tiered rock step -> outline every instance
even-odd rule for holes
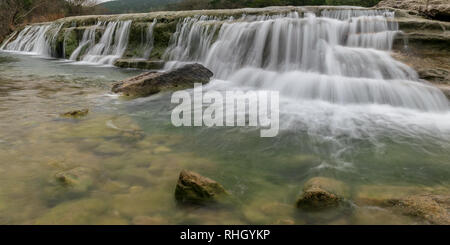
[[[114,66],[116,66],[122,68],[133,68],[147,70],[159,70],[164,68],[165,62],[161,60],[154,61],[154,60],[134,59],[119,59],[114,62]]]

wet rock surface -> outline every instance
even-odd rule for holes
[[[304,185],[303,192],[296,202],[297,208],[314,209],[321,209],[325,208],[338,206],[348,195],[348,187],[342,182],[334,179],[322,177],[316,177],[307,181]]]
[[[397,199],[393,199],[387,200],[385,204],[393,208],[398,212],[407,215],[420,218],[425,220],[432,224],[446,225],[450,224],[450,195],[441,195],[423,194],[421,195],[417,195],[409,196],[405,198]]]
[[[396,59],[406,64],[416,70],[418,74],[419,78],[425,80],[429,82],[433,85],[437,87],[450,99],[450,52],[445,50],[430,48],[425,46],[421,46],[424,48],[420,48],[417,46],[412,45],[405,49],[401,50],[397,50],[392,53],[392,56]]]
[[[156,70],[163,69],[164,67],[165,62],[163,61],[152,61],[136,59],[119,59],[114,62],[115,67],[116,66],[122,68],[133,68],[149,70]]]
[[[194,86],[195,83],[201,83],[203,84],[208,83],[213,74],[210,70],[199,64],[189,64],[180,68],[165,72],[148,72],[117,83],[112,86],[112,91],[116,93],[121,93],[127,96],[146,96],[167,90],[176,90],[189,88]]]
[[[89,109],[82,109],[78,110],[75,110],[71,111],[61,114],[62,117],[75,118],[82,117],[86,116],[89,112]]]
[[[353,199],[354,203],[358,206],[360,210],[368,209],[373,210],[377,210],[393,217],[402,217],[403,221],[410,219],[407,223],[417,222],[425,224],[449,224],[450,220],[450,197],[446,188],[433,187],[407,186],[373,185],[359,187]]]
[[[93,184],[95,180],[95,172],[93,169],[85,167],[77,167],[72,169],[56,173],[55,176],[56,180],[64,186],[71,190],[78,192],[84,192],[88,190]]]
[[[222,185],[215,181],[194,172],[186,170],[182,170],[179,177],[178,182],[176,186],[175,192],[175,196],[176,200],[180,203],[189,204],[205,204],[214,202],[218,202],[228,195],[227,191],[226,191]]]

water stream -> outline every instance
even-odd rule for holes
[[[7,40],[0,55],[0,224],[302,224],[421,224],[426,222],[384,209],[359,204],[357,200],[375,196],[386,197],[427,192],[448,193],[450,186],[450,113],[447,99],[440,90],[421,80],[413,69],[393,59],[389,54],[396,33],[400,31],[390,11],[324,11],[321,15],[292,13],[272,16],[245,16],[240,19],[203,16],[190,17],[179,23],[164,56],[167,60],[166,69],[192,62],[200,62],[214,72],[214,79],[206,86],[206,90],[280,90],[280,134],[274,138],[260,138],[258,129],[250,127],[216,127],[174,128],[170,122],[171,105],[168,93],[128,101],[109,93],[111,83],[142,72],[98,65],[111,64],[123,55],[127,47],[131,21],[100,22],[84,31],[78,46],[68,60],[52,59],[51,43],[61,27],[55,24],[30,26],[21,31],[13,41]],[[238,204],[232,207],[184,209],[174,204],[173,191],[181,168],[193,170],[219,181],[236,197]],[[342,209],[319,212],[300,211],[293,206],[305,180],[316,176],[325,176],[344,181],[351,189],[351,200]],[[82,181],[85,188],[69,190],[55,182],[55,173],[81,167],[91,169]],[[60,112],[89,107],[89,116],[81,119],[60,118]],[[143,58],[148,58],[148,50],[152,48],[153,23],[149,23]],[[96,29],[104,29],[100,38],[96,38]]]

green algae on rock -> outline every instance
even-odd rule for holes
[[[323,177],[316,177],[307,181],[304,185],[303,192],[301,196],[297,200],[296,204],[298,208],[318,209],[337,206],[348,196],[348,187],[342,182],[334,179]]]
[[[149,70],[159,70],[163,68],[164,68],[165,62],[163,61],[151,61],[140,59],[119,59],[114,62],[115,67],[116,66],[122,68],[133,68]]]
[[[221,184],[217,183],[217,182],[192,171],[182,170],[179,177],[178,182],[176,186],[175,192],[175,196],[176,200],[180,203],[189,204],[205,204],[213,202],[217,202],[228,195],[228,193]]]

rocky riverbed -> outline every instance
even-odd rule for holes
[[[414,71],[392,60],[391,56],[414,68],[421,78],[444,90],[449,84],[448,22],[435,20],[414,11],[395,9],[395,21],[402,32],[393,39],[392,50],[336,45],[331,48],[350,51],[366,60],[361,64],[344,59],[338,61],[356,69],[356,73],[334,74],[305,71],[283,71],[276,62],[265,69],[232,69],[234,63],[215,63],[215,72],[182,59],[176,64],[164,59],[168,46],[172,55],[183,58],[183,45],[171,45],[177,40],[172,35],[183,30],[177,23],[186,21],[185,30],[212,26],[203,36],[192,39],[194,44],[200,44],[200,40],[218,40],[218,26],[243,22],[231,34],[252,28],[252,20],[238,21],[245,14],[247,19],[257,14],[264,24],[277,21],[266,16],[278,15],[323,27],[320,23],[348,25],[338,18],[356,12],[333,12],[335,20],[322,20],[320,16],[323,10],[343,9],[325,7],[278,7],[259,9],[165,12],[131,15],[74,17],[36,25],[42,27],[47,25],[50,45],[45,54],[58,58],[70,58],[77,48],[82,54],[84,50],[83,39],[99,42],[108,28],[116,30],[124,40],[129,26],[129,42],[120,58],[111,53],[102,54],[110,64],[83,62],[83,54],[75,60],[53,59],[40,53],[0,52],[0,224],[284,224],[449,224],[450,157],[450,114],[443,95],[426,82],[415,80]],[[205,88],[223,93],[230,90],[244,90],[249,88],[276,89],[280,83],[280,134],[272,138],[261,138],[256,127],[174,127],[170,120],[172,110],[176,105],[171,102],[171,92],[180,81],[188,88],[196,81],[209,84]],[[298,77],[303,82],[331,81],[322,86],[340,84],[338,91],[347,95],[350,102],[331,99],[310,98],[318,88],[305,97],[291,97],[307,91],[308,87],[298,87]],[[251,56],[258,51],[251,45],[237,52],[224,41],[243,40],[229,34],[218,46],[225,52],[213,53],[241,65],[250,63],[239,54]],[[147,58],[137,57],[144,48],[142,41],[153,23],[154,44]],[[401,79],[385,78],[383,72],[371,74],[367,66],[376,71],[400,67],[392,76],[401,74]],[[210,16],[215,24],[189,25],[203,20],[196,15]],[[132,99],[111,93],[111,87],[120,93],[143,96]],[[383,24],[390,12],[369,12],[365,15],[378,14]],[[376,84],[387,94],[394,91],[396,96],[377,96]],[[231,73],[230,80],[216,78],[224,71]],[[361,95],[371,88],[372,92],[360,102]],[[109,21],[109,25],[97,25],[99,21]],[[17,39],[17,33],[11,36],[10,43]],[[194,49],[193,56],[202,52]],[[131,69],[134,65],[145,70]],[[175,80],[167,84],[167,77]],[[165,70],[155,71],[164,66]]]

